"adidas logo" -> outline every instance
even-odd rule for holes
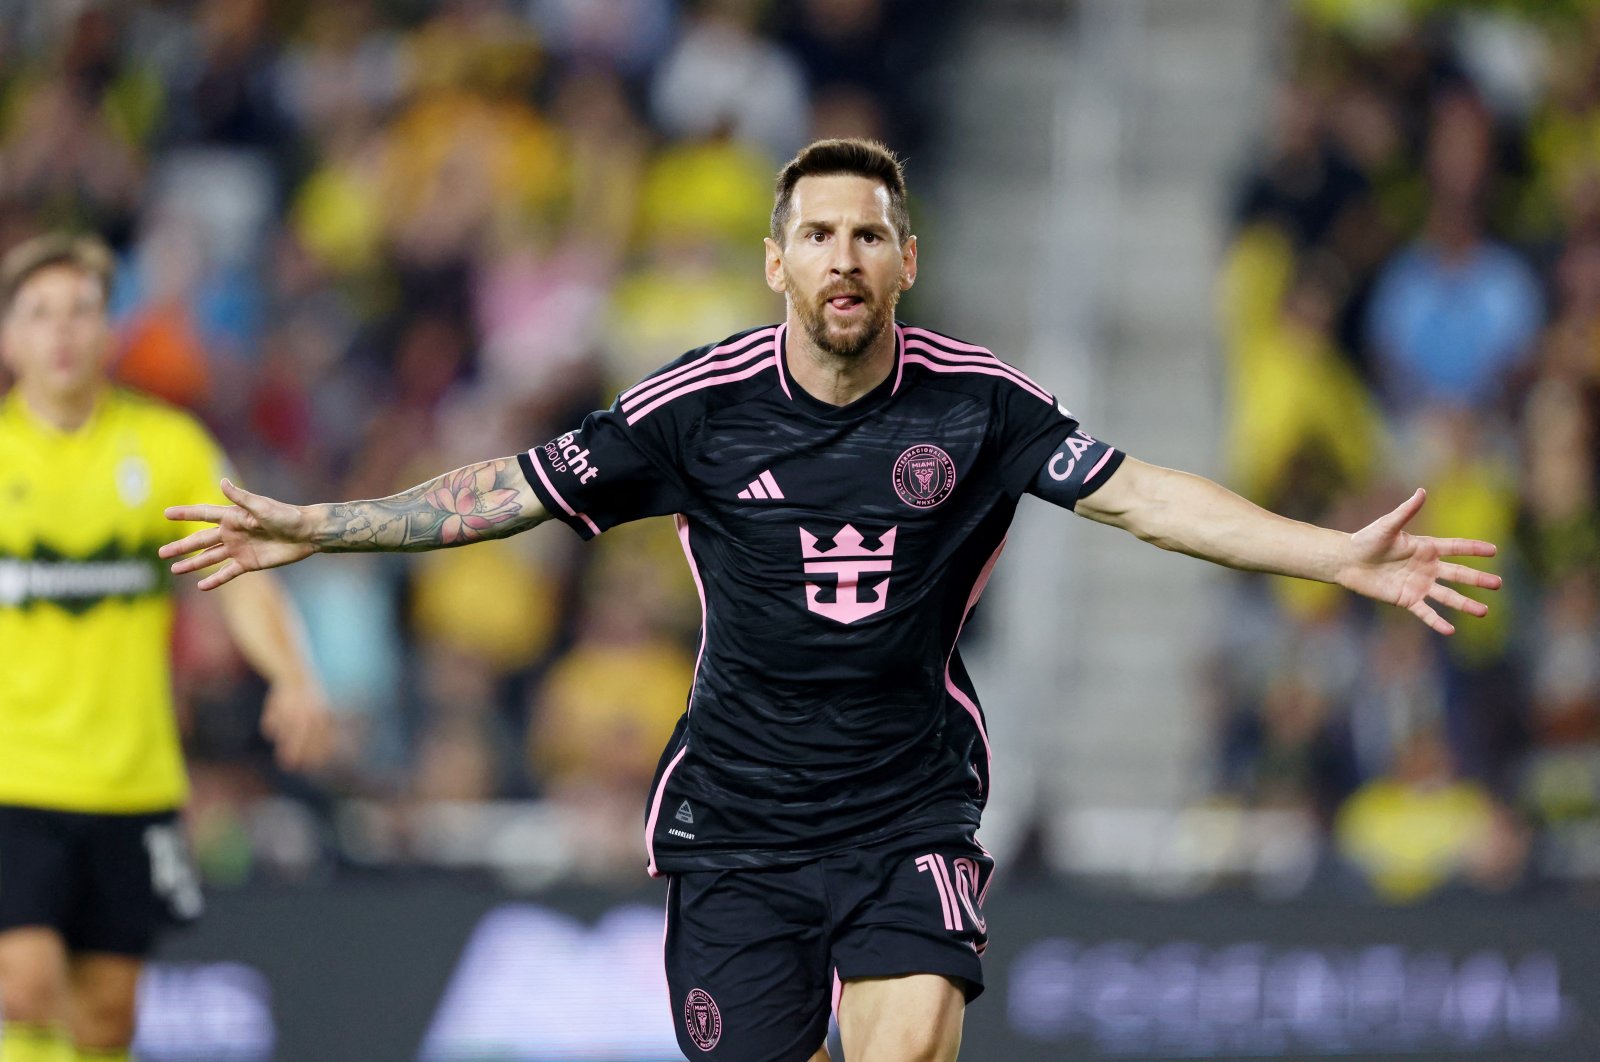
[[[738,493],[737,497],[741,499],[781,499],[785,497],[778,485],[770,470],[765,470],[743,490]]]
[[[694,824],[694,817],[689,803],[686,799],[680,806],[675,815],[677,820],[686,824]]]

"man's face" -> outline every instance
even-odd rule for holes
[[[100,280],[70,264],[46,266],[29,277],[19,288],[5,316],[0,341],[6,366],[14,373],[20,386],[57,400],[69,400],[87,395],[98,385],[112,349],[112,336]]]
[[[879,182],[855,175],[801,177],[792,192],[790,217],[781,245],[768,238],[766,277],[772,290],[785,294],[811,341],[821,350],[836,357],[855,358],[863,354],[891,323],[900,293],[910,287],[916,275],[916,238],[901,244],[891,221],[889,191]]]

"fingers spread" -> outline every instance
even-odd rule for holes
[[[221,562],[226,559],[227,555],[225,547],[217,545],[199,554],[176,561],[169,567],[173,574],[181,575],[203,570]]]
[[[1403,503],[1376,522],[1377,526],[1386,532],[1393,533],[1402,530],[1421,508],[1426,497],[1425,491],[1419,488]]]
[[[216,545],[221,541],[221,530],[215,527],[201,529],[179,540],[165,544],[159,548],[158,555],[163,558],[179,556]]]
[[[217,523],[221,521],[223,513],[227,511],[228,507],[211,504],[202,504],[198,505],[178,506],[167,507],[164,511],[165,517],[169,520],[181,522],[204,522]]]
[[[214,589],[228,582],[244,573],[245,569],[234,560],[229,560],[219,569],[200,581],[197,585],[201,591]]]
[[[1407,609],[1439,634],[1450,635],[1455,632],[1455,627],[1443,618],[1432,608],[1423,601],[1419,601]]]
[[[1487,541],[1455,538],[1433,540],[1441,556],[1480,556],[1485,557],[1496,556],[1498,546]]]
[[[1469,598],[1454,589],[1436,583],[1428,590],[1428,597],[1450,608],[1456,609],[1478,617],[1486,616],[1488,609],[1487,605]]]
[[[1464,565],[1454,564],[1441,565],[1439,578],[1473,587],[1491,590],[1499,590],[1503,581],[1501,576],[1495,573],[1481,571]]]

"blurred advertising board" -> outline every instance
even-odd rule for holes
[[[989,990],[968,1012],[962,1057],[966,1062],[1185,1058],[1578,1060],[1600,1057],[1600,917],[1576,904],[1463,902],[1411,908],[1210,899],[1160,903],[1084,896],[1064,887],[1029,887],[991,894],[987,914],[993,940],[985,958]],[[661,968],[661,888],[657,882],[635,891],[563,888],[519,897],[459,877],[359,881],[316,888],[216,892],[203,925],[168,942],[142,992],[140,1058],[146,1062],[412,1062],[650,1062],[679,1058]]]

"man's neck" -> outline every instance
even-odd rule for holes
[[[20,398],[36,417],[57,430],[66,433],[76,432],[91,418],[105,388],[102,384],[66,395],[52,394],[37,388],[29,388],[20,383],[17,385]]]
[[[788,321],[784,355],[789,376],[811,396],[830,405],[842,407],[852,403],[870,392],[886,379],[895,366],[896,332],[892,325],[885,328],[868,349],[856,357],[846,358],[826,352],[812,342],[803,325],[791,314]]]

